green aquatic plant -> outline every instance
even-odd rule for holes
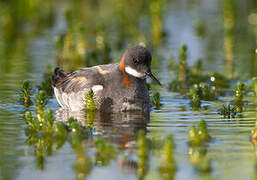
[[[189,156],[189,160],[190,164],[194,166],[200,162],[202,158],[206,155],[207,151],[206,148],[198,147],[189,147],[188,152]]]
[[[43,170],[45,166],[45,160],[46,162],[44,152],[44,147],[43,140],[41,139],[39,139],[36,145],[35,153],[36,155],[36,160],[37,168],[41,170]]]
[[[237,86],[236,90],[235,91],[235,103],[236,111],[240,113],[243,111],[244,101],[243,103],[243,98],[245,87],[246,86],[242,83],[238,83]]]
[[[254,90],[256,97],[257,95],[257,77],[253,77],[252,80],[253,92]]]
[[[168,89],[171,91],[178,92],[181,90],[182,90],[182,86],[181,82],[175,79],[174,81],[173,79],[169,85]]]
[[[37,98],[36,102],[37,100],[37,111],[38,119],[41,121],[45,120],[44,119],[44,109],[47,102],[46,95],[45,91],[41,90],[39,90]]]
[[[23,82],[22,88],[21,92],[22,90],[23,98],[22,96],[23,103],[25,107],[29,107],[31,105],[31,101],[32,103],[30,96],[31,98],[31,92],[32,88],[30,82],[28,81],[24,81],[26,82]]]
[[[160,93],[159,92],[155,92],[152,97],[151,99],[151,103],[155,106],[155,109],[159,110],[161,108],[162,104],[160,102]]]
[[[190,146],[198,146],[202,145],[202,141],[200,137],[199,133],[195,126],[191,126],[188,134],[188,142]]]
[[[97,110],[94,98],[94,94],[93,90],[89,90],[86,96],[85,111],[85,118],[87,126],[91,129],[93,128],[93,124],[95,119],[96,111]]]
[[[153,44],[156,46],[160,45],[161,40],[164,34],[163,26],[162,24],[163,14],[163,10],[165,5],[165,1],[163,0],[151,0],[150,3],[150,11],[152,23],[152,34]]]
[[[89,111],[95,111],[97,109],[96,106],[94,99],[94,94],[93,90],[89,90],[86,96],[85,110],[88,112]]]
[[[211,162],[209,158],[207,157],[206,156],[207,152],[206,148],[200,147],[190,147],[188,151],[189,156],[189,160],[190,164],[194,167],[195,170],[201,173],[207,173],[211,172],[212,168],[211,167]]]
[[[198,123],[198,130],[199,128],[198,132],[201,139],[201,140],[206,142],[211,141],[211,137],[208,132],[206,121],[202,120],[201,119]]]
[[[43,76],[43,80],[39,89],[42,90],[44,90],[48,96],[52,96],[53,95],[53,91],[51,79],[52,73],[52,68],[49,64],[48,66],[47,64],[45,72]]]
[[[206,29],[205,24],[203,20],[198,19],[194,24],[195,30],[195,32],[197,36],[202,37],[206,34]]]
[[[145,132],[142,130],[141,129],[138,133],[137,140],[138,151],[137,155],[138,159],[138,164],[137,175],[138,179],[144,179],[145,176],[147,172],[148,153],[147,148],[147,141],[145,136]]]
[[[235,117],[237,113],[237,108],[234,106],[229,105],[231,104],[225,105],[223,104],[221,109],[219,109],[220,114],[223,115],[224,118],[235,118]]]
[[[198,108],[199,108],[201,103],[200,100],[212,101],[217,99],[215,91],[210,88],[210,86],[205,83],[201,83],[199,84],[200,85],[196,84],[189,89],[189,93],[188,93],[191,98],[192,104],[193,107]]]
[[[233,1],[231,0],[223,0],[222,2],[223,12],[223,16],[224,34],[225,32],[224,39],[224,49],[225,63],[226,67],[227,77],[231,78],[233,74],[234,64],[234,37],[235,19],[235,5]]]
[[[24,119],[25,117],[25,122],[28,126],[28,131],[31,132],[39,132],[42,128],[42,123],[35,117],[33,117],[31,112],[30,111],[26,111],[25,114]]]
[[[58,123],[54,123],[53,126],[54,135],[55,141],[56,144],[55,149],[60,149],[64,144],[65,143],[68,136],[68,129],[66,125],[62,122],[56,122]]]
[[[95,164],[99,165],[100,166],[106,166],[110,164],[110,161],[116,157],[116,148],[106,141],[105,139],[101,138],[96,138],[94,142],[95,152],[96,150],[95,155],[96,159],[95,160]]]
[[[82,180],[86,179],[86,178],[89,174],[92,168],[92,164],[90,159],[87,154],[86,149],[83,144],[80,144],[76,149],[76,158],[75,162],[73,166],[74,171],[75,169],[76,175],[76,179],[78,180]]]
[[[257,143],[257,115],[256,113],[255,126],[254,128],[251,132],[251,140],[256,143],[254,144],[257,144],[256,141]],[[257,107],[256,110],[257,112]]]
[[[78,124],[78,120],[74,118],[69,118],[68,122],[69,138],[69,142],[74,149],[81,144],[82,140],[86,139],[90,134],[91,136],[91,131],[87,128],[83,126],[79,123]]]
[[[205,157],[203,158],[195,165],[195,169],[199,172],[203,173],[207,173],[211,172],[212,168],[211,164],[211,160],[209,158]]]
[[[47,134],[52,134],[54,130],[53,128],[54,118],[53,111],[51,109],[47,109],[45,113],[44,114],[44,118],[42,122],[44,124],[42,125],[44,129],[44,133]]]
[[[85,59],[87,44],[86,42],[85,29],[82,22],[81,24],[79,19],[76,16],[76,12],[71,9],[70,9],[65,12],[64,16],[67,24],[67,28],[66,32],[58,37],[56,42],[57,60],[57,64],[62,67],[65,71],[67,71],[78,68],[81,68],[85,62]]]
[[[202,100],[211,101],[216,100],[217,98],[215,91],[207,84],[205,83],[201,83],[199,86],[201,90],[201,98]]]
[[[174,146],[173,137],[170,135],[169,135],[165,138],[162,150],[161,158],[160,173],[164,180],[165,179],[173,179],[173,178],[175,174],[176,169],[176,165],[173,153]]]
[[[197,109],[201,107],[201,96],[202,92],[200,88],[199,89],[197,85],[193,86],[195,87],[191,87],[189,91],[189,95],[191,99],[191,106],[194,108],[192,109]]]
[[[180,61],[179,70],[178,79],[181,83],[182,85],[186,86],[188,79],[188,72],[187,57],[187,47],[186,45],[182,45],[180,48],[179,53],[179,63]]]
[[[192,94],[191,97],[191,104],[193,108],[193,109],[197,109],[201,107],[201,102],[200,97],[196,94]]]
[[[203,67],[202,59],[197,59],[194,64],[194,65],[191,70],[192,70],[192,73],[197,74],[202,73]]]

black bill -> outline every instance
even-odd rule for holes
[[[162,86],[162,85],[157,78],[153,75],[151,71],[149,72],[147,72],[146,75],[148,76],[155,82],[159,85]]]

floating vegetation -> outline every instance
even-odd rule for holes
[[[144,179],[145,175],[146,175],[147,169],[148,156],[147,143],[144,130],[143,132],[141,129],[138,133],[137,141],[138,149],[137,158],[138,156],[138,163],[137,176],[139,180]]]
[[[105,139],[101,138],[97,138],[94,142],[95,152],[95,164],[101,166],[105,166],[109,165],[110,161],[116,157],[116,151],[117,151],[115,147],[107,142]]]
[[[211,141],[212,138],[211,137],[208,132],[206,121],[202,120],[201,119],[198,123],[199,132],[198,130],[198,132],[200,137],[202,141],[208,142]]]
[[[217,110],[219,111],[219,114],[223,115],[224,118],[235,118],[235,117],[237,114],[237,108],[235,106],[229,105],[231,104],[225,105],[223,104],[221,109]]]
[[[188,134],[188,142],[190,146],[198,146],[202,145],[202,141],[200,137],[199,133],[195,126],[191,126]]]
[[[25,107],[29,107],[30,106],[32,102],[30,96],[31,98],[31,92],[32,88],[30,82],[28,81],[24,81],[26,82],[23,82],[22,91],[21,89],[22,93],[22,97],[23,95],[22,100],[22,101]]]
[[[160,173],[163,179],[173,179],[173,178],[175,174],[176,169],[176,165],[173,153],[174,145],[173,139],[171,135],[168,135],[165,139],[162,150],[161,158]]]
[[[238,83],[237,86],[235,93],[235,103],[236,111],[240,113],[243,111],[244,101],[243,102],[244,89],[245,85],[241,83]]]
[[[159,92],[155,92],[152,96],[151,99],[151,103],[156,107],[153,109],[159,110],[161,108],[162,104],[160,102],[160,93]]]

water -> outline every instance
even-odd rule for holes
[[[223,42],[222,4],[219,0],[187,1],[176,1],[168,2],[165,11],[163,25],[168,34],[165,40],[166,44],[154,51],[154,61],[160,61],[153,71],[158,74],[165,87],[156,89],[161,93],[161,102],[164,106],[159,110],[152,110],[149,117],[136,114],[97,115],[93,127],[93,135],[83,141],[86,147],[87,154],[94,162],[87,179],[137,179],[137,170],[135,165],[126,164],[125,157],[131,158],[133,162],[137,160],[135,144],[136,134],[139,129],[146,130],[148,138],[161,141],[167,134],[173,134],[175,145],[174,155],[178,167],[174,179],[251,179],[256,178],[256,148],[249,138],[256,119],[256,99],[251,95],[246,96],[247,106],[242,118],[224,119],[217,112],[221,105],[232,100],[233,96],[220,97],[215,101],[204,101],[203,105],[208,108],[196,111],[191,108],[189,99],[184,98],[184,96],[167,90],[168,84],[173,77],[168,66],[170,56],[178,57],[178,47],[183,44],[188,44],[188,62],[191,67],[197,58],[203,58],[203,68],[208,71],[217,71],[225,73]],[[55,2],[54,6],[55,18],[52,26],[45,26],[43,22],[35,27],[29,25],[15,37],[11,32],[0,30],[0,168],[0,178],[5,180],[14,179],[75,179],[79,173],[73,167],[80,152],[73,149],[68,141],[58,150],[55,143],[52,148],[52,153],[45,153],[43,167],[37,164],[36,147],[28,145],[24,129],[26,127],[23,116],[26,108],[19,103],[19,90],[24,80],[30,80],[35,88],[43,79],[43,74],[47,65],[56,66],[56,36],[63,32],[66,26],[64,22],[63,9],[69,6],[71,2],[62,3]],[[256,63],[250,51],[256,47],[256,38],[251,31],[254,26],[249,25],[247,19],[250,13],[256,12],[256,2],[242,3],[236,0],[236,34],[234,38],[234,54],[235,60],[234,73],[235,77],[239,75],[242,81],[256,75]],[[211,173],[203,174],[195,171],[189,160],[188,132],[191,125],[196,125],[200,119],[204,119],[208,125],[209,133],[214,139],[205,147],[207,151],[206,156],[211,159],[212,167]],[[95,161],[96,153],[94,142],[97,137],[104,138],[117,150],[106,165],[102,167],[101,162]],[[159,171],[161,151],[161,147],[151,149],[149,155],[148,169],[145,179],[161,179]],[[195,29],[195,22],[198,18],[205,23],[206,33],[203,37],[196,36]],[[46,106],[57,111],[59,105],[53,96]],[[111,53],[116,62],[123,52],[122,48]],[[136,41],[132,36],[128,44]],[[72,115],[81,120],[81,115]],[[31,106],[29,110],[35,110],[35,106]],[[105,9],[110,11],[111,4]],[[61,112],[62,116],[66,116],[66,112]],[[36,87],[32,94],[36,94]],[[5,24],[2,17],[1,23]],[[5,3],[1,2],[2,8]],[[61,117],[62,121],[66,117]]]

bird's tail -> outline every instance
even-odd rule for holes
[[[66,74],[63,70],[58,67],[57,68],[56,67],[52,76],[52,85],[53,87],[57,87],[59,83],[63,81],[65,79],[66,75]]]

